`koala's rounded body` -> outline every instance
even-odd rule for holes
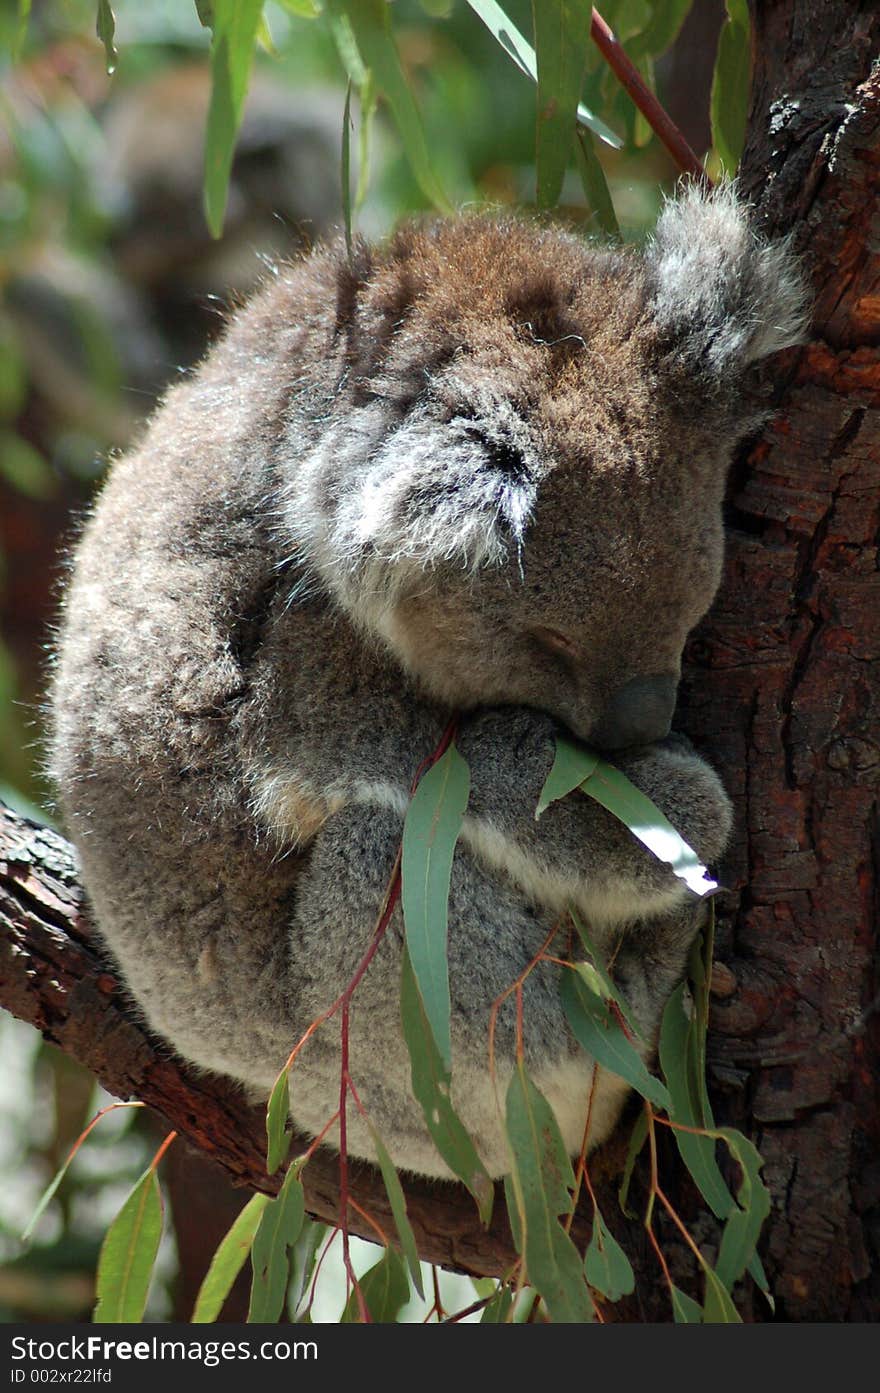
[[[797,340],[802,293],[785,251],[757,241],[732,192],[672,202],[644,254],[596,250],[570,234],[477,215],[407,226],[379,251],[328,249],[284,270],[237,316],[198,372],[170,391],[137,449],[116,462],[78,548],[62,624],[53,695],[52,771],[101,931],[148,1023],[187,1059],[267,1092],[296,1041],[348,983],[372,936],[396,855],[413,775],[459,711],[458,747],[471,768],[472,793],[453,867],[448,917],[454,1100],[491,1173],[508,1164],[488,1067],[489,1012],[575,903],[608,953],[648,1041],[683,966],[697,920],[686,888],[597,803],[575,795],[533,817],[560,728],[607,750],[709,862],[724,850],[730,806],[713,771],[668,734],[684,638],[710,603],[721,571],[721,497],[731,448],[757,418],[743,402],[742,375],[753,361]],[[402,924],[398,910],[351,1003],[351,1074],[397,1164],[426,1174],[446,1174],[411,1094],[398,1008]],[[558,997],[558,968],[543,961],[524,982],[525,1058],[574,1153],[581,1145],[594,1069],[570,1035]],[[290,1077],[293,1120],[315,1135],[337,1110],[340,1030],[334,1018],[312,1035]],[[613,1127],[626,1088],[599,1070],[591,1114],[592,1145]],[[513,1000],[500,1011],[494,1048],[502,1091],[516,1051]],[[352,1154],[371,1156],[370,1134],[353,1112],[347,1139]]]

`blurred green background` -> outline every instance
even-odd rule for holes
[[[4,0],[0,18],[0,798],[37,817],[52,819],[51,795],[40,775],[40,707],[52,619],[64,573],[63,555],[111,454],[126,447],[166,384],[203,354],[228,311],[278,257],[294,255],[342,226],[340,156],[346,76],[325,22],[296,17],[309,3],[266,4],[267,33],[256,61],[233,167],[224,236],[212,241],[202,211],[203,134],[209,96],[208,39],[192,4],[177,0],[120,0],[116,8],[118,64],[111,77],[95,32],[95,0],[34,0],[23,51],[11,60],[19,6]],[[0,1016],[0,1319],[84,1320],[91,1314],[95,1262],[103,1233],[161,1136],[157,1121],[128,1108],[104,1118],[83,1148],[25,1250],[18,1236],[37,1198],[98,1106],[107,1101],[90,1077],[19,1022]],[[534,198],[535,90],[463,0],[394,0],[393,25],[403,64],[422,111],[433,169],[453,202],[528,205]],[[710,152],[710,86],[726,7],[721,0],[612,0],[602,7],[698,155]],[[165,1181],[172,1218],[147,1316],[186,1319],[211,1252],[246,1197],[178,1145],[171,1153]],[[624,140],[623,149],[599,151],[625,241],[643,237],[678,172],[595,51],[590,60],[582,97]],[[371,137],[369,181],[354,224],[364,236],[381,236],[401,215],[426,207],[396,132],[380,103]],[[593,236],[600,229],[572,163],[556,215]],[[444,1298],[452,1310],[475,1299],[464,1279],[445,1279]],[[334,1320],[343,1300],[331,1283],[311,1315]],[[505,7],[525,35],[532,33],[530,0],[509,0]],[[241,1318],[241,1291],[227,1306],[227,1317]],[[672,46],[655,53],[657,34]]]

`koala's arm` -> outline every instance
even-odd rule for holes
[[[277,648],[291,647],[281,634],[295,632],[321,659],[320,686],[305,709],[297,702],[295,688],[277,689],[279,667],[270,651],[265,667],[275,694],[257,691],[254,712],[275,711],[271,732],[256,722],[247,760],[257,816],[285,843],[308,840],[328,816],[353,803],[394,811],[403,822],[414,772],[436,747],[452,713],[423,699],[380,654],[358,651],[353,633],[345,640],[337,617],[334,638],[320,637],[321,622],[310,632],[306,608],[298,615],[285,611]],[[471,770],[471,792],[461,840],[487,868],[505,873],[533,902],[560,913],[572,900],[596,922],[621,922],[667,912],[690,897],[683,884],[610,813],[591,798],[578,793],[551,805],[537,821],[535,815],[540,793],[553,762],[559,724],[544,713],[521,707],[499,707],[461,714],[455,743]],[[663,742],[617,760],[621,770],[656,803],[705,862],[715,861],[725,846],[730,826],[730,804],[715,773],[701,759],[672,742]],[[341,710],[338,691],[347,693]]]

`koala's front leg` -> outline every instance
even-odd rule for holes
[[[682,881],[635,838],[627,827],[594,800],[578,792],[550,806],[537,822],[533,814],[554,755],[556,727],[551,719],[531,710],[501,708],[470,716],[462,724],[457,744],[471,767],[471,796],[463,836],[480,858],[509,876],[538,903],[560,910],[574,901],[597,927],[665,916],[693,900]],[[713,769],[674,738],[621,757],[616,764],[661,810],[705,863],[715,861],[726,845],[731,823],[731,805]]]

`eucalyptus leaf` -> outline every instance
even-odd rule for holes
[[[383,1257],[359,1279],[360,1290],[372,1323],[394,1323],[401,1309],[410,1298],[410,1290],[405,1267],[398,1253],[390,1248],[385,1250]],[[355,1323],[361,1320],[357,1292],[352,1290],[341,1317],[341,1323]]]
[[[257,1229],[270,1198],[260,1193],[253,1195],[237,1217],[217,1248],[198,1293],[192,1317],[192,1323],[213,1323],[217,1318],[238,1274],[249,1256]]]
[[[716,891],[719,885],[710,877],[695,853],[661,811],[619,770],[600,758],[593,772],[580,787],[582,791],[593,798],[627,826],[634,836],[660,859],[669,865],[675,875],[684,880],[689,889],[701,897]]]
[[[304,1190],[295,1170],[292,1166],[287,1173],[278,1196],[264,1208],[252,1243],[251,1258],[253,1275],[247,1323],[274,1323],[278,1321],[285,1305],[290,1274],[290,1250],[296,1242],[302,1228],[305,1215]]]
[[[446,1070],[451,1069],[450,1002],[447,956],[448,898],[453,856],[469,796],[470,774],[466,763],[452,743],[444,754],[422,777],[409,805],[404,822],[401,863],[402,889],[401,893],[407,948],[423,1006]]]
[[[600,229],[607,238],[618,243],[622,241],[620,229],[606,177],[588,132],[577,130],[575,144],[576,163],[588,205],[595,216]]]
[[[598,985],[593,985],[586,971],[586,964],[577,964],[576,969],[587,986],[591,986],[596,993],[617,1006],[633,1036],[637,1039],[642,1039],[641,1032],[630,1011],[625,1000],[618,991],[607,970],[602,955],[590,935],[585,923],[576,909],[572,907],[570,914],[582,944],[590,959],[590,965],[595,975],[594,980],[598,980]]]
[[[672,1300],[674,1323],[702,1323],[703,1317],[703,1311],[699,1303],[672,1284],[670,1293]]]
[[[212,32],[210,57],[212,84],[206,132],[205,161],[205,203],[208,225],[213,236],[218,237],[222,230],[235,142],[242,115],[264,0],[212,0],[209,22]]]
[[[574,1175],[552,1108],[530,1079],[522,1062],[518,1062],[511,1077],[506,1100],[506,1130],[513,1160],[511,1187],[518,1219],[517,1226],[523,1238],[523,1253],[528,1281],[539,1292],[554,1323],[580,1323],[590,1321],[593,1313],[577,1249],[559,1222],[558,1216],[571,1210]]]
[[[661,1081],[650,1074],[643,1060],[604,1000],[590,989],[574,970],[567,969],[562,972],[560,992],[565,1015],[572,1030],[582,1047],[596,1062],[627,1082],[641,1095],[664,1110],[670,1106],[669,1094]]]
[[[672,1120],[688,1127],[701,1128],[703,1124],[698,1100],[693,1097],[689,1083],[688,1055],[694,1023],[685,1010],[684,1003],[685,986],[681,984],[672,994],[664,1010],[659,1041],[659,1059],[671,1100],[669,1114]],[[676,1129],[674,1135],[680,1155],[699,1190],[717,1218],[725,1221],[736,1206],[716,1161],[714,1137]]]
[[[112,75],[115,71],[118,60],[118,54],[115,44],[115,18],[114,13],[108,0],[98,0],[96,26],[96,33],[104,48],[107,73]]]
[[[706,1284],[703,1311],[703,1323],[742,1323],[729,1293],[721,1281],[711,1269],[706,1269],[704,1274]]]
[[[542,208],[553,208],[559,200],[577,121],[577,109],[585,70],[586,50],[590,40],[590,9],[580,0],[533,0],[532,8],[537,71],[536,177],[537,181],[537,205]]]
[[[510,1318],[513,1305],[513,1295],[508,1285],[501,1285],[482,1312],[480,1323],[508,1323]]]
[[[400,1000],[403,1031],[410,1058],[413,1093],[421,1108],[429,1131],[440,1154],[450,1169],[463,1183],[475,1199],[482,1222],[488,1224],[493,1207],[494,1187],[470,1137],[452,1104],[450,1090],[451,1077],[442,1060],[424,1010],[408,954],[404,948],[402,966]]]
[[[624,1215],[630,1218],[635,1217],[628,1208],[628,1199],[629,1189],[636,1160],[643,1148],[648,1136],[648,1126],[646,1113],[644,1109],[638,1114],[631,1132],[621,1181],[618,1192],[618,1203]]]
[[[635,1276],[631,1265],[625,1253],[606,1225],[598,1209],[595,1208],[591,1238],[585,1257],[585,1273],[588,1284],[612,1302],[619,1300],[621,1296],[632,1293],[635,1288]]]
[[[392,31],[388,0],[327,0],[328,13],[347,18],[363,65],[371,71],[377,87],[387,100],[394,116],[408,160],[423,192],[437,208],[444,212],[451,212],[452,208],[433,170],[429,150],[420,112],[404,73]]]
[[[161,1236],[163,1218],[161,1194],[155,1172],[150,1168],[140,1179],[106,1233],[99,1256],[96,1284],[97,1303],[93,1317],[93,1323],[138,1323],[142,1321]]]
[[[290,1147],[291,1137],[288,1127],[290,1110],[289,1097],[289,1070],[286,1065],[275,1081],[269,1100],[266,1113],[267,1151],[266,1169],[268,1174],[273,1174],[286,1158]]]
[[[496,0],[467,0],[470,7],[493,35],[499,44],[522,72],[537,83],[538,77],[537,62],[534,49]],[[580,103],[577,108],[577,119],[613,148],[621,148],[624,142],[584,104]]]
[[[727,18],[720,33],[711,93],[710,110],[714,148],[727,173],[731,175],[736,171],[743,146],[748,110],[751,63],[750,44],[750,25],[747,0],[727,0]]]
[[[406,1200],[396,1169],[378,1131],[370,1122],[369,1127],[376,1153],[377,1160],[391,1208],[401,1246],[413,1284],[420,1297],[424,1297],[421,1267],[414,1235],[408,1218]]]
[[[554,760],[540,794],[534,816],[537,821],[551,803],[567,796],[580,786],[596,770],[600,757],[588,749],[561,736],[557,736]]]

